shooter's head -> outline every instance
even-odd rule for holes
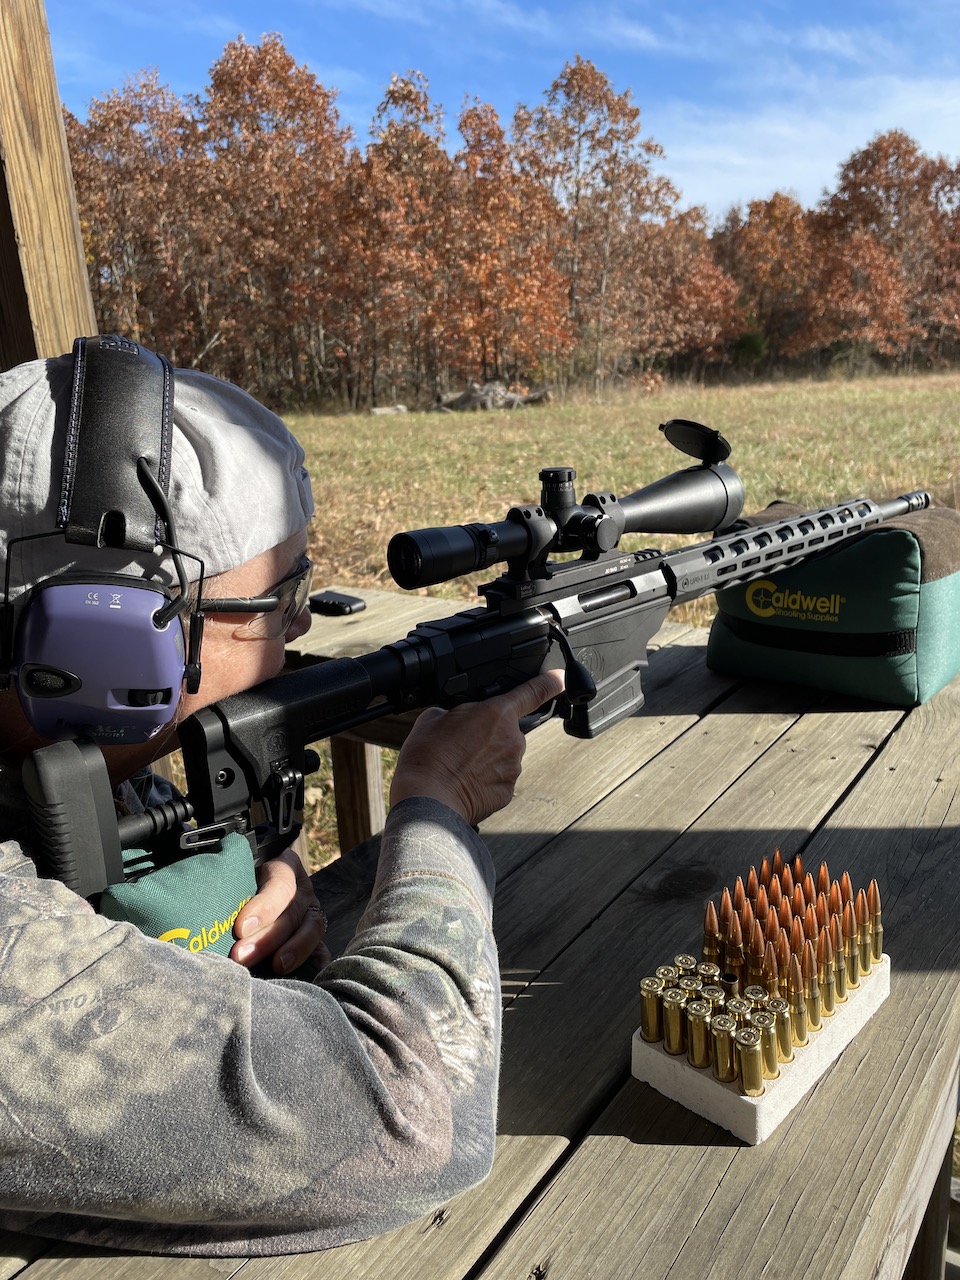
[[[73,354],[24,364],[0,375],[0,555],[4,570],[5,633],[2,658],[30,724],[44,739],[84,734],[117,745],[148,740],[176,717],[275,673],[282,661],[284,640],[306,629],[306,527],[314,507],[302,449],[281,420],[242,390],[199,371],[174,369],[143,348],[121,339],[92,339],[78,343]],[[197,688],[198,632],[197,601],[221,601],[207,609],[201,680]],[[131,534],[138,519],[149,536]]]

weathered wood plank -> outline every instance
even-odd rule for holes
[[[243,1268],[246,1260],[188,1258],[136,1255],[47,1242],[48,1251],[22,1274],[28,1280],[228,1280]]]
[[[54,356],[70,350],[76,335],[96,333],[97,327],[89,287],[64,130],[42,0],[4,0],[0,7],[0,188],[0,370],[39,356]]]

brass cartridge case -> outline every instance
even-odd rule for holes
[[[644,977],[640,983],[641,1031],[642,1039],[653,1044],[663,1039],[663,1026],[661,1002],[664,984],[662,979],[655,977]]]
[[[873,878],[867,891],[868,905],[870,916],[872,962],[877,965],[882,960],[883,952],[883,934],[881,897],[877,881]]]
[[[675,966],[669,965],[661,965],[655,971],[655,976],[661,979],[664,983],[665,988],[674,987],[677,985],[679,974]]]
[[[835,1001],[839,1004],[847,1001],[846,966],[843,934],[839,915],[831,915],[830,934],[834,957],[835,987]]]
[[[809,1038],[808,1029],[807,1008],[802,989],[791,991],[789,999],[792,1027],[793,1041],[794,1047],[802,1047],[808,1044]]]
[[[698,964],[696,971],[696,976],[700,978],[705,987],[709,985],[716,986],[719,982],[721,972],[718,964],[705,961]]]
[[[832,950],[828,933],[823,933],[818,944],[818,973],[822,1015],[827,1018],[834,1015],[836,1008],[836,1002],[835,998],[836,986],[835,969]],[[824,962],[820,963],[821,954]]]
[[[821,1009],[821,999],[818,975],[818,964],[813,942],[807,940],[803,952],[801,968],[803,983],[803,996],[806,1007],[808,1031],[818,1031],[821,1027],[822,1022]]]
[[[711,1013],[722,1011],[726,998],[723,990],[720,986],[713,984],[703,986],[700,995],[700,999],[708,1003],[711,1007]]]
[[[778,1052],[777,1041],[776,1016],[765,1009],[755,1009],[751,1017],[751,1024],[759,1030],[761,1037],[761,1051],[763,1075],[764,1079],[776,1079],[779,1075]]]
[[[724,1012],[735,1019],[738,1026],[747,1024],[754,1006],[744,997],[739,996],[727,999]]]
[[[738,975],[730,972],[726,972],[721,975],[720,984],[726,998],[728,999],[739,996],[740,988],[740,983]]]
[[[728,1083],[736,1081],[738,1077],[738,1072],[735,1036],[737,1025],[735,1019],[725,1014],[715,1014],[711,1021],[713,1073],[718,1080]]]
[[[855,905],[855,914],[857,926],[857,939],[859,946],[859,963],[861,976],[869,976],[872,968],[872,953],[871,922],[866,893],[862,888],[857,894]]]
[[[749,1097],[761,1097],[765,1090],[763,1078],[763,1065],[761,1045],[761,1031],[753,1026],[745,1026],[738,1029],[735,1036],[738,1062],[738,1073],[741,1093]]]
[[[817,1031],[821,1029],[822,1023],[822,1003],[820,989],[815,973],[809,990],[804,993],[804,1001],[806,1009],[808,1031]]]
[[[743,999],[747,1000],[754,1009],[765,1007],[770,994],[764,985],[752,985],[746,987],[743,992]]]
[[[702,980],[696,976],[682,975],[677,982],[677,988],[684,992],[688,1000],[698,998],[703,986]]]
[[[844,955],[846,971],[846,987],[848,992],[859,988],[860,980],[860,950],[856,933],[850,936],[844,936]]]
[[[674,1056],[686,1054],[686,1028],[685,1009],[686,997],[677,988],[669,987],[662,994],[663,1042],[665,1051]]]
[[[772,998],[768,1003],[765,1011],[774,1014],[776,1021],[777,1044],[778,1060],[783,1063],[791,1062],[794,1058],[792,1020],[790,1005],[786,998]]]
[[[695,974],[698,961],[693,955],[684,953],[674,957],[673,966],[677,969],[679,977],[688,977]]]
[[[883,956],[883,927],[878,917],[877,922],[871,924],[871,941],[872,961],[874,965],[879,964]]]
[[[707,1002],[700,1000],[690,1000],[686,1006],[687,1059],[693,1067],[702,1069],[710,1066],[712,1057],[710,1024],[711,1008]]]

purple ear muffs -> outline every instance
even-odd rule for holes
[[[26,716],[36,731],[51,741],[82,736],[102,745],[120,745],[148,741],[174,718],[185,674],[184,631],[178,614],[158,628],[154,616],[172,600],[166,589],[152,581],[105,575],[99,578],[61,577],[35,587],[17,629],[14,664],[17,692]]]

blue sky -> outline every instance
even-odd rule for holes
[[[362,143],[390,75],[416,69],[427,75],[433,100],[444,106],[451,136],[465,95],[494,104],[506,124],[518,102],[534,107],[564,64],[578,54],[595,62],[619,92],[629,88],[642,114],[643,133],[662,145],[666,154],[659,167],[681,192],[683,205],[702,204],[716,220],[733,204],[787,190],[811,206],[834,181],[840,164],[881,130],[903,128],[929,153],[960,160],[960,0],[880,0],[794,5],[784,0],[744,0],[738,5],[702,0],[560,0],[535,4],[520,0],[228,0],[179,0],[124,6],[113,0],[45,0],[61,99],[82,119],[90,102],[149,67],[180,96],[203,92],[211,66],[227,42],[241,34],[253,43],[266,31],[277,31],[298,63],[306,64],[327,88],[337,88],[340,116]]]

